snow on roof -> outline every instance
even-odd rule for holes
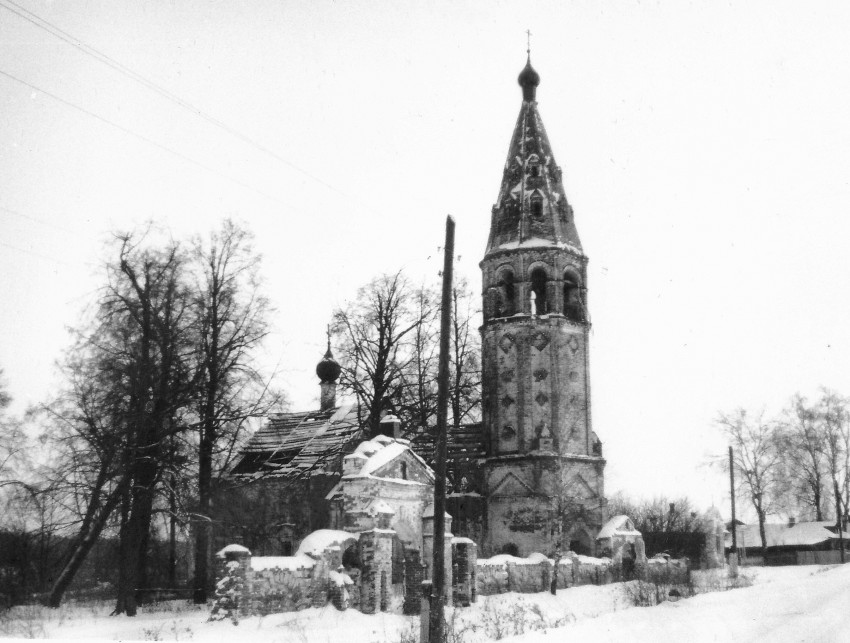
[[[543,554],[538,552],[535,552],[528,555],[527,558],[529,560],[533,560],[539,563],[542,562],[552,562],[549,558]]]
[[[641,533],[633,528],[631,521],[627,515],[617,515],[608,520],[602,528],[597,536],[597,540],[606,538],[610,538],[616,535],[623,536],[641,536]]]
[[[346,585],[353,585],[354,583],[348,574],[336,571],[330,571],[329,574],[329,581],[340,587]]]
[[[243,546],[236,544],[231,544],[226,546],[216,553],[216,557],[223,558],[228,553],[245,553],[248,555],[252,555],[249,549]]]
[[[396,440],[387,436],[379,435],[358,445],[353,454],[367,459],[361,465],[358,476],[371,476],[377,471],[384,466],[407,452],[424,467],[429,477],[433,479],[433,472],[423,459],[410,449],[408,440]],[[414,481],[406,481],[416,484],[421,484]]]
[[[301,554],[320,555],[326,550],[334,546],[338,546],[348,540],[359,538],[359,534],[356,534],[340,530],[320,529],[309,534],[301,543],[296,553],[296,557]]]
[[[434,504],[430,502],[425,508],[422,514],[422,518],[433,518],[435,514],[434,513]],[[451,516],[447,511],[445,514],[446,517],[451,518]]]
[[[838,534],[827,528],[833,526],[833,523],[820,521],[821,522],[803,522],[790,526],[786,524],[768,523],[764,524],[767,547],[790,546],[813,546],[832,539],[838,539]],[[738,547],[756,548],[761,547],[761,538],[758,524],[751,525],[738,525],[736,531]],[[726,538],[726,544],[730,546],[732,539],[730,533]],[[842,537],[848,538],[845,532]]]
[[[822,525],[818,523],[798,523],[778,535],[778,540],[777,545],[781,546],[796,545],[814,545],[819,544],[831,539],[838,539],[838,535],[830,531]]]
[[[471,539],[467,537],[462,537],[456,536],[452,538],[452,544],[476,544]]]
[[[555,242],[548,239],[532,237],[521,242],[517,241],[508,241],[501,244],[494,249],[497,250],[510,250],[520,248],[547,247],[555,247],[569,250],[580,255],[584,255],[583,251],[572,244],[564,242]]]
[[[253,557],[251,560],[251,569],[255,571],[260,571],[272,569],[277,569],[294,571],[300,569],[315,567],[315,560],[305,554],[297,554],[294,556],[275,556]]]

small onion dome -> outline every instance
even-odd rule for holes
[[[540,76],[531,65],[529,56],[526,66],[518,76],[518,82],[523,91],[523,101],[535,101],[536,88],[540,82]]]
[[[316,373],[322,383],[328,383],[335,382],[341,373],[341,367],[333,358],[330,348],[329,347],[324,357],[318,364],[316,368]]]

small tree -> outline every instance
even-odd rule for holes
[[[239,561],[233,560],[226,563],[226,574],[216,583],[215,599],[209,619],[211,621],[230,619],[234,626],[239,624],[239,614],[240,600],[243,590],[244,584]]]
[[[766,550],[767,544],[765,529],[766,516],[780,509],[785,491],[785,481],[782,476],[782,456],[780,435],[776,423],[764,420],[763,412],[751,418],[744,409],[739,409],[731,413],[718,415],[717,424],[733,448],[733,462],[739,494],[750,501],[757,515],[763,554]],[[728,469],[728,460],[720,460]]]

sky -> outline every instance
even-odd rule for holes
[[[850,394],[850,272],[845,254],[850,241],[850,72],[850,6],[841,2],[656,2],[230,1],[0,0],[0,364],[17,413],[46,399],[62,384],[54,367],[104,279],[109,236],[156,220],[181,238],[210,232],[226,216],[242,222],[255,233],[275,326],[261,358],[297,410],[317,406],[319,387],[313,369],[324,351],[325,327],[333,312],[374,276],[403,268],[414,281],[436,282],[446,214],[457,219],[457,272],[478,289],[490,215],[522,95],[515,78],[526,62],[526,29],[531,30],[531,59],[542,80],[536,96],[589,262],[590,353],[593,427],[605,444],[607,494],[689,496],[700,508],[715,504],[728,516],[728,482],[711,461],[726,450],[714,421],[718,413],[741,407],[778,413],[795,392],[814,396],[821,385]],[[91,49],[108,57],[123,73],[101,62]]]

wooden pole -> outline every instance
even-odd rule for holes
[[[841,496],[840,495],[837,480],[834,479],[834,491],[836,502],[836,512],[839,540],[840,562],[843,564],[845,560],[844,546],[842,530]]]
[[[434,498],[432,599],[431,603],[429,637],[430,643],[443,643],[444,631],[445,555],[444,557],[447,430],[448,391],[449,377],[449,348],[451,313],[451,302],[455,221],[449,215],[446,220],[446,228],[442,282],[441,316],[437,406],[437,431],[435,453],[435,477]]]
[[[731,516],[732,540],[732,551],[737,557],[737,536],[735,496],[734,471],[733,453],[732,446],[728,446],[730,481]]]

